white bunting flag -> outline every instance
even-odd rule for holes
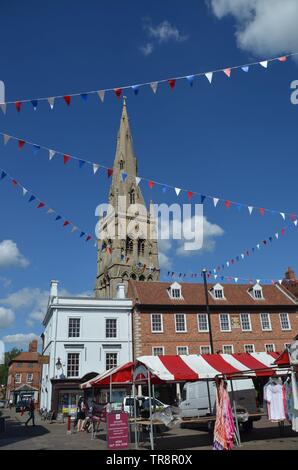
[[[3,113],[6,114],[6,110],[7,106],[6,103],[1,103],[0,106]]]
[[[217,198],[213,198],[214,207],[216,207],[219,201],[219,199]]]
[[[213,269],[213,272],[216,273],[216,269]]]
[[[228,260],[226,263],[226,264],[228,268],[230,264]]]
[[[71,232],[72,233],[78,230],[78,227],[74,226],[73,225]]]
[[[241,258],[244,259],[244,254],[241,254]]]
[[[52,208],[50,208],[47,210],[47,214],[51,214],[55,212]]]
[[[280,285],[282,284],[282,280],[280,280],[278,281]]]
[[[150,85],[151,88],[154,93],[156,94],[158,86],[158,82],[152,82]]]
[[[23,195],[24,196],[27,194],[28,190],[27,189],[23,187],[22,189]]]
[[[213,73],[214,72],[207,72],[209,73],[205,73],[205,75],[208,80],[210,84],[212,83]]]
[[[257,281],[257,284],[260,284],[260,279],[255,280]]]
[[[277,233],[275,233],[276,240],[277,239],[279,238],[279,234]]]
[[[217,279],[218,275],[216,275],[218,274],[214,275],[214,278]]]
[[[55,108],[54,107],[55,98],[54,97],[50,97],[48,98],[48,102],[49,104],[51,109]]]
[[[181,191],[181,189],[179,188],[175,188],[176,195],[179,196],[179,195]]]
[[[93,164],[93,169],[94,175],[95,175],[99,168],[99,165],[95,164]]]
[[[99,97],[102,102],[104,102],[105,94],[105,90],[101,90],[97,92]]]
[[[4,144],[5,146],[11,138],[12,137],[6,134],[3,134]]]
[[[259,62],[262,67],[267,68],[268,66],[268,61],[263,61]]]
[[[257,249],[260,249],[260,244],[257,244]]]
[[[297,218],[294,222],[294,225],[297,226],[297,221],[298,223]]]
[[[52,160],[56,152],[53,150],[49,149],[49,160]]]
[[[134,178],[136,179],[136,186],[138,186],[141,180],[141,178],[139,177]]]
[[[248,209],[251,216],[253,209],[253,207],[252,206],[248,206]]]
[[[234,278],[235,282],[237,283],[238,282],[238,278]]]
[[[283,213],[281,212],[280,214],[285,221],[285,213]]]

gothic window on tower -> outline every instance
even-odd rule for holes
[[[145,240],[141,239],[138,239],[138,255],[144,255],[145,251]]]
[[[119,162],[120,170],[123,170],[124,168],[124,161],[122,160]]]
[[[129,254],[133,253],[133,240],[131,238],[127,237],[126,242],[126,253]]]
[[[130,194],[130,204],[135,204],[135,190],[133,189],[131,189]]]

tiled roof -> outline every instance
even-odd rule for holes
[[[17,362],[27,362],[38,361],[40,354],[37,352],[22,352],[14,358],[10,363]]]
[[[173,282],[143,282],[130,280],[129,285],[128,296],[134,299],[136,304],[149,305],[205,305],[205,298],[204,285],[197,283],[179,283],[182,288],[182,299],[172,299],[167,292]],[[238,306],[236,305],[247,306],[297,306],[295,299],[286,289],[279,285],[266,285],[262,286],[264,299],[255,299],[247,292],[253,285],[235,284],[222,284],[224,291],[224,295],[225,299],[215,299],[209,292],[209,302],[210,306],[215,305],[222,306],[227,305]],[[215,284],[208,284],[208,290],[212,289]]]

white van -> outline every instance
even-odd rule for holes
[[[182,418],[197,418],[215,414],[216,392],[216,386],[214,381],[209,381],[209,398],[208,395],[208,390],[207,381],[201,381],[186,383],[183,388],[182,393],[182,400],[179,406]],[[238,420],[244,424],[243,427],[248,430],[252,428],[253,421],[259,420],[261,416],[250,416],[258,412],[256,400],[256,391],[252,379],[232,379],[233,394],[236,405],[236,411]],[[228,379],[228,390],[232,403],[231,383]]]

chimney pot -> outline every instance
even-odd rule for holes
[[[117,300],[118,299],[124,299],[126,298],[125,293],[125,284],[121,283],[119,284],[117,284],[116,293]]]

